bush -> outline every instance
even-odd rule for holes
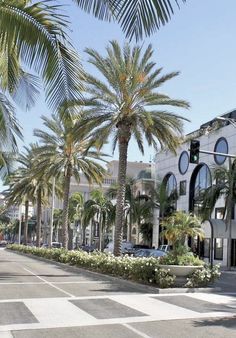
[[[212,268],[208,265],[206,265],[201,269],[195,270],[190,276],[187,280],[186,284],[183,286],[192,288],[197,287],[205,287],[214,282],[219,278],[221,274],[220,269],[220,265],[216,265],[211,269]]]
[[[200,260],[199,258],[194,256],[193,253],[189,252],[182,255],[177,256],[171,252],[166,256],[161,257],[160,260],[160,265],[180,265],[185,266],[189,265],[194,266],[199,266],[204,265],[204,261]]]
[[[147,258],[135,258],[130,256],[116,257],[111,254],[107,254],[95,251],[96,252],[88,253],[80,250],[74,251],[68,251],[64,249],[59,249],[39,248],[13,244],[8,246],[8,249],[16,250],[22,252],[31,254],[64,263],[106,274],[148,284],[153,284],[161,288],[173,286],[175,278],[169,273],[159,268],[159,263],[157,259],[153,257]]]
[[[7,246],[10,249],[30,254],[79,267],[102,273],[127,279],[142,283],[154,285],[161,288],[165,288],[174,286],[176,277],[172,275],[169,271],[162,269],[160,264],[176,264],[171,255],[166,256],[159,260],[153,257],[147,258],[136,258],[128,256],[116,257],[114,255],[97,252],[88,253],[84,251],[68,251],[64,249],[56,249],[29,247],[22,245],[16,245],[15,244]],[[219,269],[215,268],[209,272],[209,268],[205,267],[205,268],[194,272],[187,281],[186,287],[205,286],[209,283],[213,282],[219,275]],[[179,265],[201,265],[204,263],[190,254],[178,258]]]

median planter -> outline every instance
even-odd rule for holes
[[[198,269],[202,269],[204,267],[202,266],[192,266],[174,265],[161,265],[160,267],[165,270],[169,271],[171,274],[176,276],[177,277],[183,277],[181,278],[187,277],[191,274],[196,270]]]

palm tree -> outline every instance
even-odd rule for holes
[[[9,204],[15,204],[19,205],[23,203],[25,204],[24,244],[27,244],[28,230],[28,222],[29,202],[36,203],[37,207],[37,219],[36,242],[36,246],[40,246],[41,233],[42,213],[42,205],[47,205],[49,196],[52,194],[52,183],[41,173],[39,176],[35,168],[39,167],[36,155],[37,145],[31,144],[29,148],[25,147],[25,153],[21,153],[17,158],[17,162],[21,165],[13,174],[9,176],[9,187],[10,185],[9,193],[7,197]],[[56,193],[59,197],[61,192],[59,187],[56,187]]]
[[[68,215],[70,223],[74,223],[77,227],[79,226],[82,231],[82,239],[84,242],[85,236],[84,231],[83,220],[84,202],[84,198],[81,192],[76,192],[72,194],[69,199],[69,210]]]
[[[63,211],[64,210],[55,208],[53,212],[53,223],[55,234],[56,241],[58,242],[59,232],[59,228],[61,227],[62,223],[62,215]]]
[[[16,91],[22,91],[22,85],[29,75],[22,70],[22,64],[34,70],[42,79],[44,83],[46,98],[49,106],[55,110],[60,106],[61,102],[70,101],[70,100],[80,98],[81,80],[82,71],[80,63],[76,54],[68,42],[68,37],[65,30],[67,29],[68,23],[67,19],[61,11],[61,6],[53,4],[48,1],[32,3],[28,0],[6,0],[0,2],[0,51],[2,55],[1,60],[0,67],[4,76],[1,79],[1,89],[5,90],[14,97]],[[31,90],[35,82],[35,77],[31,78]]]
[[[49,131],[35,129],[34,135],[38,137],[41,145],[38,151],[38,159],[39,163],[38,170],[40,172],[42,171],[46,173],[48,177],[54,177],[58,179],[62,178],[64,190],[63,201],[62,230],[62,243],[64,248],[68,248],[68,218],[69,206],[70,184],[72,176],[79,182],[81,173],[84,174],[89,183],[95,182],[101,184],[105,171],[103,167],[94,160],[101,160],[102,153],[98,152],[95,147],[96,143],[95,141],[92,142],[84,123],[83,119],[81,115],[71,114],[65,114],[66,110],[60,109],[61,114],[56,115],[52,115],[52,118],[42,117],[44,125]]]
[[[119,155],[118,183],[119,187],[117,199],[114,254],[120,254],[121,237],[124,215],[125,188],[128,146],[131,137],[134,137],[142,154],[144,153],[143,142],[143,138],[145,138],[149,146],[164,148],[174,151],[179,144],[182,133],[182,122],[184,118],[178,115],[166,111],[161,108],[157,110],[157,106],[171,106],[175,107],[188,108],[189,104],[185,101],[172,99],[168,96],[157,91],[162,84],[178,75],[178,72],[171,73],[161,76],[162,68],[156,69],[156,65],[151,59],[153,52],[151,45],[145,50],[143,55],[141,55],[141,48],[136,46],[132,50],[128,44],[125,45],[122,51],[116,41],[112,41],[107,48],[107,56],[103,57],[99,53],[92,49],[85,49],[89,57],[89,62],[94,65],[105,79],[105,81],[99,80],[91,75],[87,75],[87,91],[91,94],[91,99],[90,103],[92,106],[88,112],[92,115],[98,126],[94,135],[99,140],[105,142],[109,136],[113,136],[113,151],[118,143]]]
[[[7,202],[8,200],[8,205],[19,205],[24,204],[25,206],[24,229],[24,233],[23,242],[26,245],[28,241],[28,221],[29,205],[30,201],[34,201],[34,198],[32,188],[32,181],[31,172],[33,165],[33,156],[32,152],[29,148],[25,148],[25,153],[21,153],[17,158],[18,163],[20,164],[20,167],[8,177],[9,191],[6,197]]]
[[[114,221],[115,215],[114,211],[114,207],[111,201],[106,198],[101,190],[93,190],[91,193],[91,199],[85,202],[84,209],[84,220],[85,224],[87,224],[96,217],[97,220],[99,224],[99,250],[102,250],[104,246],[104,231],[108,229],[109,225],[110,227]]]
[[[112,18],[118,21],[126,35],[131,39],[134,37],[138,40],[145,36],[149,36],[162,26],[166,24],[170,19],[174,12],[174,4],[179,8],[179,1],[184,2],[187,0],[138,0],[140,1],[134,0],[73,0],[78,3],[79,7],[87,12],[92,12],[94,16],[104,20],[111,20]]]
[[[11,102],[12,100],[24,109],[28,109],[34,104],[39,92],[39,82],[38,77],[27,72],[24,68],[32,69],[42,79],[47,101],[50,107],[56,111],[61,102],[70,101],[81,97],[82,84],[81,81],[83,74],[78,57],[68,40],[66,30],[68,26],[68,22],[65,16],[60,10],[60,5],[53,4],[48,1],[35,2],[33,3],[29,0],[5,0],[0,2],[0,74],[1,72],[0,84],[0,169],[9,170],[8,163],[2,160],[6,154],[15,153],[17,149],[16,144],[16,137],[22,138],[21,128],[16,118],[15,109]]]
[[[163,224],[164,229],[161,234],[163,236],[169,241],[171,241],[173,245],[173,254],[177,254],[181,251],[185,244],[187,237],[192,237],[193,238],[197,236],[201,239],[205,238],[201,226],[202,220],[196,216],[188,214],[181,211],[179,211],[164,219]]]
[[[232,211],[236,202],[236,192],[235,188],[236,180],[236,165],[234,161],[233,165],[229,160],[229,168],[222,166],[213,166],[213,179],[215,180],[215,184],[206,189],[203,194],[201,202],[202,204],[201,210],[201,214],[204,220],[208,220],[210,218],[216,204],[219,198],[222,197],[224,198],[224,210],[223,217],[226,221],[226,226],[229,232],[229,235],[227,245],[227,266],[230,270],[231,266],[231,247],[232,215]]]

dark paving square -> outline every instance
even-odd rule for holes
[[[93,316],[98,319],[122,318],[130,317],[145,316],[147,315],[143,313],[126,306],[114,301],[107,298],[103,299],[97,299],[75,300],[70,300],[71,304],[72,303],[89,314]]]
[[[217,304],[197,299],[188,296],[180,295],[176,296],[172,296],[152,297],[152,298],[174,305],[185,308],[189,310],[201,313],[213,312],[217,311],[218,312],[232,312],[232,313],[236,312],[236,302],[232,303],[231,306],[229,306],[222,304]]]
[[[148,322],[130,323],[131,326],[149,337],[154,338],[220,338],[230,338],[236,336],[236,317],[227,317],[221,318],[217,317],[209,319],[208,318],[200,319],[196,319],[178,320],[158,321]]]
[[[0,283],[0,298],[1,300],[18,299],[41,298],[46,298],[63,297],[67,297],[67,295],[51,286],[46,284],[37,285],[31,284],[33,285],[28,285],[24,284],[20,285],[7,285],[7,286]]]
[[[0,325],[22,324],[29,323],[38,323],[37,319],[34,316],[31,312],[26,306],[23,302],[3,302],[5,303],[0,303]]]
[[[136,334],[125,327],[120,325],[115,324],[113,325],[108,325],[84,327],[59,328],[53,329],[24,330],[18,331],[12,331],[13,337],[16,338],[75,338],[137,338]]]

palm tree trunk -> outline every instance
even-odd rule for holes
[[[128,125],[118,126],[119,130],[118,132],[119,154],[118,178],[118,190],[117,195],[116,214],[114,244],[114,255],[118,257],[121,253],[122,231],[123,227],[124,217],[125,193],[126,185],[126,181],[127,159],[128,145],[130,137],[130,129]]]
[[[41,188],[38,189],[37,198],[37,220],[36,237],[36,246],[39,247],[40,247],[41,237],[41,232],[42,214],[42,203]]]
[[[29,202],[27,199],[25,202],[25,216],[24,231],[24,244],[27,245],[28,239],[28,218],[29,206]]]
[[[100,210],[99,219],[99,250],[102,251],[102,245],[103,233],[102,218],[102,213]]]
[[[72,171],[71,166],[68,166],[67,174],[66,174],[65,178],[64,193],[63,204],[62,223],[62,244],[63,248],[68,249],[68,225],[69,207],[69,199],[70,187],[71,175]]]

